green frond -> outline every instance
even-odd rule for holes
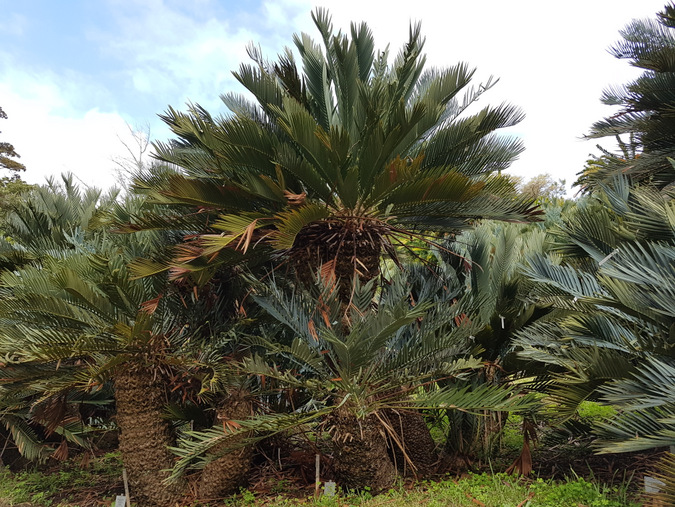
[[[675,364],[653,357],[647,357],[642,363],[639,368],[628,377],[605,386],[601,392],[605,401],[628,411],[637,411],[654,407],[669,406],[675,411]]]
[[[450,386],[435,390],[420,393],[412,404],[419,408],[441,408],[451,410],[456,410],[478,414],[486,410],[516,412],[521,411],[525,412],[536,407],[539,403],[535,396],[519,394],[518,389],[484,384],[479,386],[472,386],[460,387]]]
[[[326,414],[328,409],[306,413],[258,415],[244,421],[236,421],[240,427],[234,431],[225,432],[222,426],[212,428],[202,431],[187,431],[179,441],[177,446],[170,448],[179,458],[170,475],[166,480],[170,482],[178,480],[189,469],[202,469],[212,461],[227,453],[278,433],[307,424],[311,423]],[[257,436],[252,436],[233,447],[222,449],[223,444],[227,444],[229,439],[240,434],[249,434],[254,431]],[[221,447],[218,452],[211,452],[217,447]]]
[[[14,442],[22,456],[30,460],[43,461],[48,457],[48,447],[38,437],[35,432],[24,419],[11,415],[0,415],[0,421],[11,434]]]
[[[597,424],[600,438],[597,445],[601,453],[624,452],[631,452],[640,451],[673,445],[675,441],[675,410],[671,407],[667,408],[656,407],[635,411],[627,411],[618,414],[609,421]]]

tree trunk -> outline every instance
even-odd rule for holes
[[[406,460],[400,447],[396,445],[393,449],[397,469],[407,475],[413,475],[419,478],[424,478],[435,473],[439,459],[436,448],[436,444],[433,439],[423,416],[418,410],[387,410],[386,414],[403,447],[408,458],[414,466],[414,470],[410,468],[410,463]]]
[[[244,486],[246,482],[251,463],[252,453],[252,447],[248,445],[234,450],[216,459],[207,465],[203,471],[199,488],[199,495],[202,500],[215,499],[237,491],[239,487]],[[223,423],[224,428],[233,428],[232,424],[228,426],[228,421],[247,419],[251,415],[252,407],[251,401],[246,396],[247,392],[240,392],[228,397],[224,404],[217,411],[217,419]],[[212,453],[217,454],[227,448],[239,445],[247,436],[242,434],[231,438],[214,449]]]
[[[339,484],[342,488],[359,490],[369,487],[371,491],[378,492],[388,489],[393,483],[396,477],[396,472],[393,464],[389,456],[384,430],[373,414],[364,419],[358,419],[348,411],[340,410],[334,416],[335,430],[333,434],[334,456],[334,469]]]
[[[382,246],[386,240],[383,227],[369,222],[355,219],[327,219],[311,223],[302,229],[298,234],[291,250],[291,257],[297,278],[306,285],[312,286],[315,282],[318,269],[328,266],[332,267],[324,275],[333,275],[338,284],[340,301],[346,304],[351,298],[353,280],[356,275],[363,284],[378,276]]]
[[[174,464],[174,457],[167,447],[174,444],[168,421],[164,418],[165,390],[163,383],[156,378],[154,371],[146,366],[133,365],[129,367],[125,365],[115,377],[115,394],[117,413],[117,424],[120,430],[119,441],[123,462],[129,478],[131,501],[137,505],[152,507],[165,507],[174,505],[181,497],[182,486],[178,484],[164,484],[164,480],[168,475],[167,469],[171,469]]]

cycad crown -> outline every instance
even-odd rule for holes
[[[356,274],[365,282],[378,274],[381,253],[396,257],[396,247],[408,239],[460,229],[483,217],[515,221],[533,220],[538,213],[530,201],[514,196],[513,186],[507,178],[490,174],[506,168],[523,149],[520,140],[495,136],[495,130],[515,125],[524,115],[514,106],[486,107],[471,116],[464,111],[496,82],[492,79],[476,88],[468,86],[474,72],[464,62],[445,69],[424,69],[423,41],[418,24],[411,27],[408,42],[391,64],[387,50],[376,53],[371,31],[365,24],[351,25],[350,34],[334,33],[328,14],[319,8],[312,16],[321,36],[321,46],[304,33],[294,38],[301,65],[289,48],[274,62],[266,61],[255,47],[248,51],[254,63],[242,65],[234,75],[254,97],[254,103],[235,93],[221,96],[232,114],[216,118],[196,104],[186,114],[171,109],[162,117],[178,138],[155,146],[158,158],[179,168],[178,174],[145,174],[135,185],[157,202],[172,206],[190,238],[170,263],[176,276],[211,268],[218,261],[235,261],[255,247],[287,252],[299,277],[308,281],[322,264],[341,279],[351,281]],[[185,214],[178,204],[198,208],[192,230],[185,222]],[[145,226],[167,226],[166,219],[145,217]]]

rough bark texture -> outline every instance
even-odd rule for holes
[[[339,283],[340,300],[344,302],[350,300],[353,278],[357,274],[362,284],[378,276],[382,246],[386,241],[384,227],[355,219],[333,219],[315,222],[308,225],[298,233],[291,251],[291,256],[298,280],[306,284],[313,284],[318,269],[334,261],[334,274]]]
[[[439,460],[435,444],[425,420],[420,412],[413,410],[406,411],[396,410],[388,410],[386,414],[393,428],[402,444],[409,459],[416,468],[412,470],[399,446],[395,446],[393,450],[398,471],[406,475],[414,475],[420,478],[424,478],[435,473]]]
[[[117,424],[120,430],[119,440],[122,457],[129,478],[131,501],[137,505],[147,507],[162,507],[173,506],[180,500],[182,488],[180,484],[165,485],[162,481],[169,475],[165,470],[173,467],[174,457],[167,447],[174,444],[168,421],[163,417],[163,410],[166,402],[164,385],[148,367],[131,366],[122,369],[115,377],[115,393],[117,412]]]
[[[334,415],[335,421],[335,430],[333,434],[334,454],[334,469],[339,485],[345,488],[361,490],[368,486],[373,492],[378,492],[388,489],[393,483],[396,477],[396,472],[388,452],[386,440],[381,425],[374,416],[358,420],[351,414],[345,411],[340,411]]]
[[[244,486],[246,482],[251,463],[252,453],[252,447],[249,445],[240,449],[233,450],[208,464],[203,471],[199,488],[199,496],[203,499],[215,499],[237,491],[239,487]],[[228,426],[227,422],[233,420],[243,420],[251,416],[252,406],[251,402],[243,392],[230,396],[217,412],[218,419],[223,422],[224,428]],[[239,444],[245,439],[245,435],[241,434],[230,439],[214,449],[214,453]]]

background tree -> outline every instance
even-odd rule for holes
[[[0,169],[7,169],[13,172],[10,176],[2,176],[0,179],[0,231],[6,216],[20,200],[22,195],[32,188],[32,186],[23,181],[20,177],[18,173],[25,170],[25,166],[14,159],[19,158],[19,156],[12,145],[6,142],[0,142]],[[0,119],[6,119],[7,116],[0,106]]]
[[[35,188],[35,186],[27,183],[21,179],[17,173],[11,176],[4,176],[0,178],[0,234],[4,228],[4,223],[9,213],[18,207],[21,201],[24,200],[26,194]]]
[[[0,169],[7,169],[16,172],[24,171],[26,169],[24,165],[13,159],[20,158],[20,157],[16,152],[12,144],[5,142],[0,142]],[[0,106],[0,119],[7,119],[7,115]]]
[[[668,5],[656,20],[634,20],[621,33],[623,39],[610,50],[618,58],[628,60],[631,65],[644,70],[642,76],[627,84],[606,89],[601,100],[608,105],[621,107],[619,112],[594,124],[588,137],[594,139],[608,137],[622,136],[620,142],[621,152],[616,154],[606,153],[602,164],[591,165],[581,173],[577,183],[585,190],[592,191],[600,183],[609,184],[616,175],[624,175],[634,182],[648,182],[660,188],[670,185],[675,181],[675,171],[667,158],[675,158],[675,120],[670,113],[675,104],[675,26],[673,5]]]
[[[135,177],[151,165],[154,161],[148,160],[150,155],[148,152],[151,146],[151,130],[149,124],[138,126],[133,126],[127,123],[126,125],[129,136],[125,139],[118,135],[119,142],[124,147],[125,155],[115,156],[112,160],[116,166],[115,171],[117,178],[117,183],[122,189],[127,189]]]
[[[552,176],[548,173],[544,173],[533,177],[526,181],[519,184],[518,189],[521,193],[529,198],[541,201],[547,200],[552,201],[564,198],[566,194],[565,179],[554,180]]]

